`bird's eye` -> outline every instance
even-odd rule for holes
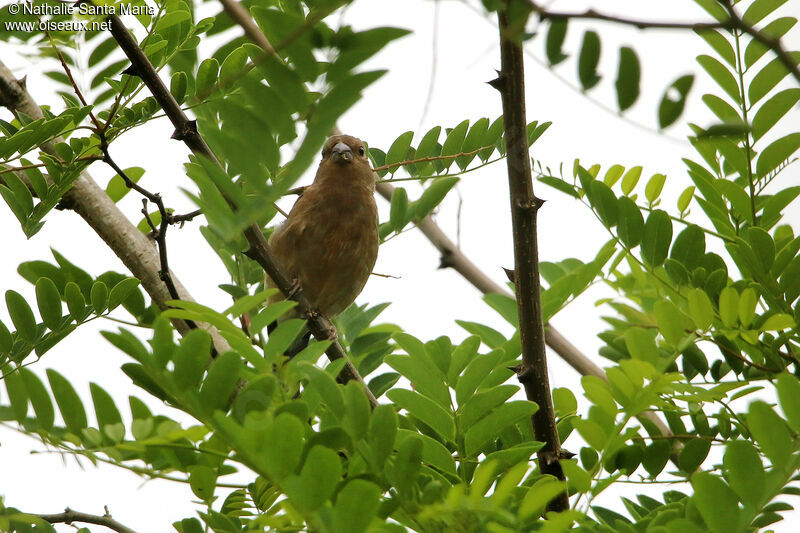
[[[362,145],[358,150],[359,155],[364,156],[365,154],[365,149]]]

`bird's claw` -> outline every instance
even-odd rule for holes
[[[289,289],[287,293],[287,299],[294,300],[302,291],[302,284],[300,278],[294,278],[291,283]]]

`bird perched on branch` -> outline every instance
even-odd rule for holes
[[[277,228],[268,241],[281,265],[298,283],[314,309],[329,318],[336,316],[350,306],[366,284],[377,258],[379,239],[377,228],[377,208],[374,196],[375,180],[362,140],[346,135],[337,135],[328,139],[323,147],[322,158],[313,184],[306,188],[291,210],[286,221]],[[274,287],[272,280],[267,277],[264,284],[268,287]],[[276,295],[271,301],[282,299],[283,295]]]

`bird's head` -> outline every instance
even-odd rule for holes
[[[369,166],[369,162],[366,155],[366,149],[363,142],[359,139],[348,135],[337,135],[329,138],[324,145],[322,153],[323,163],[327,160],[342,166],[357,163],[363,164]]]

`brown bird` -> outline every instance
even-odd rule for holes
[[[374,196],[375,180],[362,140],[346,135],[337,135],[328,139],[323,147],[322,158],[313,184],[306,188],[291,210],[287,219],[272,234],[269,243],[283,268],[300,286],[314,309],[330,319],[351,305],[364,287],[376,262],[379,244],[377,225],[377,208]],[[276,286],[267,275],[264,283],[268,287]],[[284,297],[279,294],[272,298],[271,303]]]

